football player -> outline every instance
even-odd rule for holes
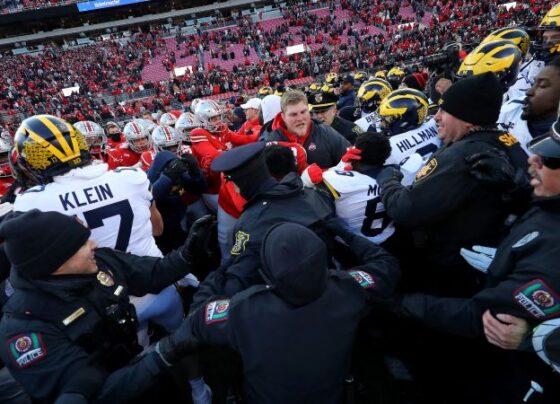
[[[79,121],[74,124],[75,129],[81,132],[85,137],[89,147],[90,153],[95,159],[105,161],[105,150],[107,142],[106,143],[107,138],[103,129],[100,125],[92,121]]]

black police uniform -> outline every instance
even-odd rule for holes
[[[525,172],[527,168],[527,156],[515,138],[505,132],[490,130],[480,130],[470,133],[462,139],[444,146],[436,152],[424,167],[417,173],[414,183],[409,187],[403,186],[398,178],[393,178],[378,180],[382,189],[382,200],[388,215],[397,223],[415,232],[416,254],[420,257],[416,260],[419,290],[462,296],[469,296],[481,289],[475,273],[466,263],[460,255],[460,248],[470,248],[474,245],[497,245],[501,237],[508,212],[502,198],[502,193],[494,187],[485,186],[469,173],[471,165],[464,159],[468,156],[495,148],[505,152],[513,166]]]
[[[248,403],[309,403],[334,404],[343,402],[344,380],[350,371],[351,351],[359,322],[368,312],[368,298],[378,296],[388,296],[393,292],[399,273],[396,260],[381,248],[363,238],[350,234],[349,246],[357,255],[361,265],[349,271],[327,271],[326,260],[317,259],[308,236],[300,236],[291,229],[287,237],[297,238],[292,245],[297,251],[284,247],[285,243],[276,239],[270,247],[273,255],[263,260],[263,272],[267,279],[267,285],[255,285],[237,294],[230,299],[212,296],[204,307],[190,315],[189,319],[194,336],[202,342],[228,345],[241,354],[245,379],[245,395]],[[276,268],[272,271],[265,262],[273,262]],[[265,250],[262,254],[271,254]],[[280,226],[296,226],[290,224]]]
[[[305,149],[307,154],[307,162],[311,164],[315,163],[322,168],[329,168],[334,166],[339,163],[342,156],[346,153],[346,149],[352,145],[339,133],[328,125],[320,123],[312,119],[310,134],[302,145]],[[294,140],[289,138],[283,130],[276,129],[266,135],[266,141],[282,141],[293,142]]]
[[[255,284],[264,283],[258,271],[261,262],[259,253],[263,236],[270,227],[278,223],[289,221],[309,227],[334,214],[334,206],[327,196],[312,190],[304,191],[303,184],[297,173],[289,173],[279,183],[269,175],[263,153],[265,146],[262,142],[238,147],[219,156],[212,162],[212,170],[223,171],[240,189],[240,193],[247,200],[242,214],[234,226],[231,258],[217,270],[209,274],[201,284],[193,299],[191,310],[197,307],[211,296],[218,295],[230,296]]]
[[[438,330],[466,337],[482,337],[484,333],[481,315],[488,309],[495,314],[501,313],[510,314],[527,320],[531,326],[535,326],[540,322],[560,315],[560,273],[557,269],[560,258],[560,254],[558,229],[560,228],[560,196],[534,199],[532,206],[515,224],[506,238],[502,241],[488,270],[487,283],[484,289],[469,299],[449,298],[417,294],[405,295],[399,306],[400,312]],[[540,362],[535,354],[525,356],[518,354],[513,363],[518,363],[517,369],[523,369],[526,379],[517,385],[513,376],[502,393],[502,402],[514,402],[506,399],[506,390],[513,394],[523,395],[528,388],[530,379],[538,375],[542,377],[538,382],[544,386],[548,382],[545,392],[555,388],[558,382],[558,376],[553,374],[545,364]],[[481,367],[488,362],[488,358],[481,358],[479,362]],[[510,360],[510,367],[515,368]]]
[[[347,140],[353,145],[358,135],[364,131],[352,122],[344,119],[336,115],[331,125],[331,127],[341,134]]]
[[[136,338],[136,317],[133,306],[129,303],[129,295],[141,296],[150,293],[156,293],[189,273],[189,266],[178,252],[173,252],[164,258],[140,257],[117,252],[110,249],[102,248],[95,251],[95,256],[99,270],[98,274],[82,275],[54,276],[40,280],[28,280],[13,270],[10,279],[15,291],[3,309],[3,315],[0,325],[0,337],[2,344],[0,355],[14,377],[37,402],[53,402],[56,397],[66,392],[80,374],[91,367],[108,372],[107,377],[97,397],[98,402],[122,402],[131,399],[153,384],[159,373],[167,367],[155,352],[146,354],[135,363],[128,365],[131,359],[141,351]]]
[[[253,285],[264,283],[258,271],[261,262],[259,253],[263,236],[272,225],[287,221],[301,224],[309,227],[334,214],[334,207],[331,201],[325,196],[313,190],[304,190],[301,180],[295,173],[289,173],[283,180],[246,203],[243,213],[235,225],[233,245],[231,252],[232,258],[228,263],[212,273],[201,283],[193,301],[192,308],[196,308],[211,296],[219,294],[230,296]]]

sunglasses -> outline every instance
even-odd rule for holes
[[[560,169],[560,158],[557,158],[540,156],[543,165],[552,170]]]

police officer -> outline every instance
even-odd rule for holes
[[[343,238],[357,256],[358,265],[347,272],[328,270],[328,250],[326,244],[312,231],[297,223],[276,223],[262,237],[262,246],[259,250],[262,266],[263,284],[254,286],[229,298],[212,296],[204,306],[189,316],[193,336],[201,342],[228,345],[241,354],[245,379],[245,397],[248,403],[342,403],[344,395],[344,380],[349,374],[352,347],[359,321],[368,313],[367,303],[370,298],[391,296],[399,274],[397,261],[381,248],[366,239],[346,231],[339,224],[331,222],[327,226],[335,234]]]
[[[260,264],[259,251],[264,234],[272,225],[286,221],[296,222],[305,226],[311,226],[332,215],[334,210],[331,201],[316,198],[312,204],[309,198],[304,195],[302,182],[296,172],[289,173],[279,182],[272,177],[266,165],[264,154],[265,143],[258,142],[233,149],[217,157],[212,164],[212,170],[224,173],[226,180],[233,182],[246,202],[244,209],[234,228],[230,261],[212,273],[200,284],[199,289],[195,295],[193,305],[197,306],[213,295],[220,294],[230,296],[254,284],[262,284],[263,280],[258,271]]]
[[[337,115],[337,107],[336,105],[338,98],[335,94],[333,86],[324,85],[320,91],[309,95],[308,100],[312,116],[318,121],[326,124],[330,126],[334,129],[353,145],[358,134],[363,133],[363,130],[352,122],[342,118]]]
[[[435,117],[438,128],[438,136],[444,144],[418,172],[411,187],[406,187],[401,184],[402,175],[398,169],[388,166],[376,178],[382,189],[382,201],[388,214],[395,222],[412,230],[415,238],[415,263],[409,274],[419,276],[414,282],[421,290],[460,296],[470,296],[481,288],[475,272],[464,262],[459,253],[460,248],[476,244],[495,245],[499,241],[504,222],[508,214],[501,192],[497,187],[487,185],[475,177],[468,157],[496,148],[516,167],[524,172],[527,166],[526,157],[516,138],[505,132],[494,129],[502,101],[501,84],[491,72],[460,80],[444,93],[439,110]]]
[[[36,402],[53,402],[57,396],[62,399],[74,396],[101,402],[121,402],[129,400],[142,393],[157,381],[157,375],[193,348],[184,343],[185,323],[173,334],[161,340],[155,351],[146,353],[133,364],[128,362],[142,351],[136,336],[137,320],[134,309],[129,300],[129,293],[139,296],[159,291],[186,275],[197,263],[206,258],[202,241],[213,225],[213,219],[207,216],[194,224],[184,246],[163,258],[132,256],[106,248],[96,249],[96,243],[90,239],[91,232],[74,218],[55,212],[32,210],[4,220],[0,228],[0,235],[4,240],[5,252],[12,265],[10,281],[15,291],[3,308],[3,316],[0,323],[1,357],[13,376]]]
[[[552,319],[560,315],[560,273],[556,268],[560,258],[558,229],[560,225],[560,123],[556,122],[553,132],[535,139],[529,145],[529,150],[536,155],[529,157],[531,181],[534,196],[530,209],[518,219],[507,236],[495,250],[474,245],[473,250],[463,250],[463,255],[476,269],[487,272],[486,288],[468,299],[447,298],[418,294],[405,295],[399,303],[399,311],[435,329],[467,337],[480,337],[484,335],[482,316],[487,309],[492,317],[498,313],[516,316],[525,320],[532,327],[543,321]],[[502,372],[507,371],[503,378],[508,384],[497,390],[501,392],[500,402],[520,402],[530,385],[531,379],[538,378],[538,382],[544,389],[544,402],[556,402],[558,398],[558,379],[533,355],[526,356],[513,352],[514,359],[523,361],[509,371],[504,365]]]

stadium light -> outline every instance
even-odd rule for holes
[[[299,45],[288,46],[286,49],[286,55],[289,56],[295,54],[306,52],[306,48],[305,44],[297,44]]]

